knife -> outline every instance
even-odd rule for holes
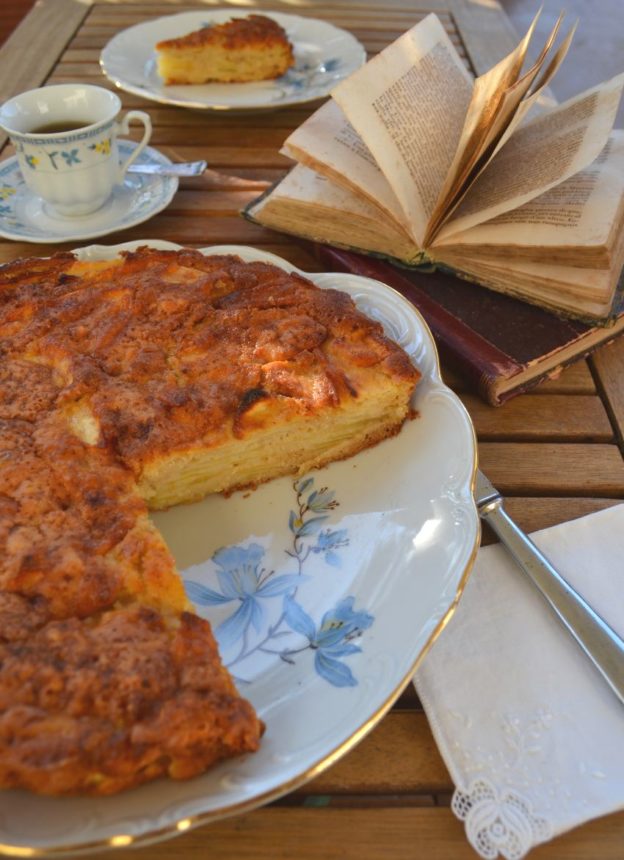
[[[571,634],[602,675],[618,698],[624,703],[624,642],[618,635],[565,580],[555,569],[532,541],[513,521],[504,509],[502,496],[479,469],[476,477],[475,500],[480,517],[489,524],[522,570],[527,574]]]

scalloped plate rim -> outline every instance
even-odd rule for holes
[[[480,523],[472,495],[477,464],[476,439],[472,423],[461,401],[442,381],[434,341],[422,316],[398,293],[385,285],[367,278],[335,273],[323,273],[320,280],[329,279],[341,286],[350,281],[359,284],[374,285],[372,289],[380,288],[399,301],[421,326],[432,361],[427,372],[426,396],[439,397],[463,423],[470,465],[467,478],[461,483],[462,498],[458,503],[467,518],[470,534],[466,535],[462,550],[465,561],[462,568],[453,571],[453,596],[447,598],[444,610],[439,610],[428,638],[420,647],[406,673],[394,680],[391,694],[382,701],[375,701],[373,708],[350,729],[341,742],[326,750],[321,758],[287,780],[238,803],[185,815],[176,812],[182,801],[173,797],[168,801],[166,809],[169,820],[166,824],[142,822],[142,829],[134,836],[122,828],[115,834],[61,844],[58,837],[54,842],[41,846],[8,843],[0,830],[0,853],[19,856],[39,856],[78,855],[105,848],[145,845],[173,837],[191,828],[254,809],[292,790],[320,773],[360,741],[378,722],[409,683],[418,665],[454,611],[475,559],[480,537]],[[74,250],[78,257],[84,259],[105,259],[114,257],[124,250],[132,250],[143,245],[166,249],[177,249],[183,246],[163,240],[147,239],[113,245],[92,245]],[[204,254],[236,253],[246,260],[262,260],[301,274],[314,281],[317,275],[304,272],[276,255],[244,245],[216,245],[199,249]],[[124,797],[124,793],[105,799],[114,803]],[[53,804],[63,804],[65,798],[51,798]],[[175,782],[163,781],[173,793]],[[139,792],[153,783],[134,790]],[[89,804],[90,797],[79,801]],[[165,809],[159,813],[165,819]],[[25,797],[35,797],[22,792]]]

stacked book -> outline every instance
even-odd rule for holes
[[[411,299],[427,319],[444,355],[477,384],[483,397],[494,405],[536,383],[624,331],[620,276],[624,262],[624,132],[612,130],[624,83],[624,73],[563,103],[544,109],[544,92],[568,51],[574,30],[558,43],[559,20],[533,63],[525,70],[527,50],[537,21],[513,51],[482,77],[472,79],[436,16],[430,15],[335,88],[330,99],[287,139],[282,150],[297,162],[286,177],[246,209],[246,217],[266,226],[316,241],[326,267],[356,272],[387,282]]]

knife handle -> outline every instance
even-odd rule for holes
[[[486,520],[509,551],[516,562],[529,577],[548,602],[585,653],[592,661],[620,700],[624,703],[624,642],[617,634],[561,576],[531,540],[513,521],[503,508],[502,499],[499,497],[488,502],[480,511],[481,517]]]

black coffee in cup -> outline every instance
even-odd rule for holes
[[[85,120],[60,121],[43,124],[30,129],[28,133],[35,135],[42,134],[49,134],[64,133],[84,128],[95,122],[95,120]]]

